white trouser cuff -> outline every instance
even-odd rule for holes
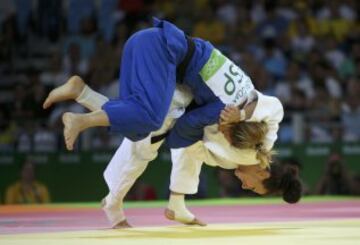
[[[109,99],[105,96],[92,90],[89,86],[85,85],[81,93],[76,99],[77,102],[85,107],[91,111],[101,110],[102,107]]]
[[[176,220],[181,222],[186,223],[192,222],[195,218],[195,216],[187,209],[185,204],[184,195],[179,195],[171,194],[170,197],[168,207],[168,209],[174,211],[175,219]]]
[[[123,206],[122,201],[120,201],[116,200],[110,193],[105,197],[104,203],[103,201],[103,206],[102,208],[106,215],[108,220],[112,227],[116,226],[117,224],[126,219],[123,209]]]

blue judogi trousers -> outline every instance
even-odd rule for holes
[[[187,43],[184,33],[173,25],[167,22],[159,21],[155,20],[157,26],[136,33],[125,43],[121,62],[119,94],[120,95],[118,99],[108,101],[102,108],[106,113],[109,119],[111,126],[111,130],[117,132],[134,141],[140,140],[146,137],[150,132],[155,131],[161,127],[169,108],[175,88],[176,82],[176,67],[183,59],[187,51]]]

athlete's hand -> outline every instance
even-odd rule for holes
[[[241,116],[240,111],[237,107],[232,105],[228,105],[221,111],[220,118],[220,125],[223,125],[235,123],[241,121]]]

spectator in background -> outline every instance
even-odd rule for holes
[[[67,29],[70,34],[75,34],[79,32],[81,28],[81,23],[83,19],[92,17],[95,13],[95,1],[93,0],[69,0],[68,2],[67,15]]]
[[[33,136],[35,125],[36,127],[35,122],[28,120],[23,120],[25,121],[18,122],[19,126],[19,129],[17,133],[16,142],[16,151],[19,152],[29,152],[32,150],[33,146],[32,136]]]
[[[203,39],[207,40],[215,45],[220,45],[224,43],[225,39],[225,28],[224,24],[217,19],[216,19],[213,11],[210,7],[206,7],[201,14],[201,16],[200,20],[196,23],[194,27],[193,34],[191,34],[195,37],[199,37]]]
[[[289,29],[289,36],[291,37],[291,41],[292,51],[294,52],[294,56],[298,58],[299,59],[304,60],[306,54],[310,52],[314,46],[315,44],[315,40],[313,36],[310,32],[310,25],[304,17],[301,17],[295,20],[294,20]]]
[[[288,66],[284,79],[279,80],[275,87],[275,96],[278,97],[285,107],[292,110],[302,110],[306,109],[307,105],[306,100],[313,98],[314,94],[314,90],[310,79],[302,74],[300,64],[295,62],[291,62]],[[299,105],[298,92],[305,96],[303,100]]]
[[[32,97],[28,89],[25,85],[19,84],[15,86],[13,103],[11,106],[11,110],[13,118],[17,121],[20,122],[31,119],[33,114],[32,113],[31,108],[32,110]]]
[[[269,39],[264,39],[264,50],[265,48],[264,56],[262,60],[263,65],[266,70],[271,74],[273,78],[278,79],[280,79],[284,77],[287,66],[287,61],[280,49],[277,49],[275,41],[275,39],[271,38],[267,38]]]
[[[267,95],[274,95],[274,87],[272,86],[273,84],[274,79],[273,78],[265,68],[261,67],[259,67],[255,72],[252,76],[254,85],[257,89],[258,90]]]
[[[222,52],[227,54],[249,74],[264,93],[278,95],[285,104],[290,119],[293,112],[302,113],[311,120],[309,141],[333,142],[340,134],[348,141],[359,140],[358,127],[358,100],[348,87],[351,80],[360,75],[360,54],[358,0],[318,0],[314,1],[262,0],[253,1],[217,0],[172,1],[167,0],[0,0],[0,99],[6,101],[6,105],[1,102],[0,108],[14,123],[1,125],[0,144],[7,149],[9,145],[13,144],[12,133],[19,135],[15,143],[17,149],[32,150],[34,138],[39,125],[25,122],[34,118],[43,118],[46,111],[38,111],[38,103],[41,99],[44,90],[61,84],[73,73],[87,76],[92,86],[110,97],[118,90],[111,81],[120,61],[121,52],[128,35],[140,27],[153,16],[163,17],[175,23],[187,32],[213,41]],[[292,140],[294,133],[291,120],[289,120],[286,136],[279,139]],[[37,73],[27,72],[34,67],[42,71],[39,78]],[[45,127],[53,127],[53,120]],[[45,87],[38,84],[35,80],[40,80]],[[285,133],[284,122],[280,131]],[[340,122],[344,132],[340,132]],[[56,126],[59,121],[56,114]],[[270,43],[263,40],[272,40]]]
[[[148,17],[149,13],[151,13],[153,5],[155,1],[153,0],[121,0],[120,2],[119,0],[119,5],[120,9],[124,12],[125,15],[124,20],[125,25],[126,23],[127,29],[128,30],[127,37],[128,37],[137,30],[136,29],[136,28],[139,22],[147,21],[149,16]]]
[[[67,74],[62,71],[62,68],[61,57],[59,53],[53,53],[49,61],[49,69],[44,71],[40,74],[40,78],[39,78],[42,84],[48,87],[55,87],[59,86],[67,80],[68,78]]]
[[[155,4],[156,4],[156,8],[158,12],[157,15],[158,16],[161,18],[172,20],[174,19],[175,13],[177,10],[175,7],[175,1],[163,0],[157,0]]]
[[[356,66],[356,62],[358,62],[359,64],[360,58],[360,37],[357,39],[350,40],[350,46],[348,54],[345,57],[343,61],[340,65],[338,70],[339,76],[343,79],[347,79],[353,76],[360,75],[359,65],[357,68]]]
[[[40,82],[39,73],[39,71],[34,70],[30,70],[28,73],[28,81],[30,86],[28,90],[28,97],[29,109],[31,112],[31,120],[38,119],[44,119],[48,117],[49,112],[44,112],[41,107],[43,102],[46,98],[47,90],[45,86]]]
[[[332,0],[329,4],[325,2],[321,3],[323,4],[322,8],[318,11],[317,15],[319,31],[322,35],[331,35],[338,41],[342,41],[347,35],[350,31],[354,24],[351,15],[356,17],[356,12],[353,14],[348,11],[341,13],[340,2]],[[342,9],[346,8],[345,3]],[[345,19],[342,15],[348,16]],[[351,11],[350,7],[346,9]]]
[[[121,54],[117,53],[112,46],[109,45],[99,38],[97,41],[97,50],[94,55],[90,62],[89,77],[89,81],[92,86],[93,87],[100,91],[109,85],[112,81],[114,77],[114,74],[116,74],[118,80],[119,73],[118,75],[119,60],[120,62],[119,55],[121,58]],[[118,93],[118,89],[114,92]],[[114,98],[112,95],[110,98]],[[118,95],[116,93],[116,98]]]
[[[288,20],[286,19],[282,16],[277,13],[276,8],[277,7],[274,1],[265,1],[265,19],[264,19],[260,22],[258,24],[256,28],[256,34],[262,38],[264,39],[273,38],[280,36],[285,32],[287,31],[288,25]]]
[[[325,52],[324,56],[328,63],[331,64],[332,68],[336,70],[339,70],[341,65],[344,61],[345,60],[345,56],[338,46],[338,44],[334,37],[330,36],[327,36],[323,41],[325,48],[324,52]]]
[[[46,37],[53,42],[57,41],[60,35],[60,29],[62,20],[63,0],[38,0],[38,9],[37,13],[38,23],[37,21],[38,26],[39,34]]]
[[[338,107],[338,101],[331,97],[327,90],[320,86],[316,86],[315,89],[315,96],[311,103],[311,107],[309,107],[309,114],[307,115],[308,123],[308,132],[307,139],[312,142],[321,143],[329,143],[333,142],[333,124],[339,122]]]
[[[294,6],[296,11],[296,18],[292,19],[289,25],[288,29],[288,33],[291,38],[295,38],[300,36],[304,37],[304,31],[309,33],[308,35],[311,36],[315,37],[319,35],[318,30],[318,26],[317,22],[312,13],[310,8],[305,1],[297,1]]]
[[[20,176],[20,180],[9,186],[6,191],[5,204],[37,204],[46,203],[50,202],[50,198],[49,193],[47,187],[39,182],[35,178],[35,172],[34,165],[31,161],[27,160],[23,163],[21,170]]]
[[[360,81],[359,77],[357,78],[353,78],[349,79],[347,86],[347,96],[343,102],[341,110],[341,119],[343,131],[343,139],[346,141],[360,141],[360,129],[359,125],[360,119],[360,97],[359,99],[360,91]]]
[[[314,64],[310,68],[312,80],[313,87],[315,88],[315,94],[313,98],[313,104],[323,104],[321,103],[327,104],[326,107],[331,106],[328,108],[329,116],[331,117],[339,113],[332,104],[336,104],[343,94],[339,81],[335,78],[333,74],[332,69],[326,61],[321,61]],[[320,96],[323,99],[319,99]]]
[[[98,20],[97,18],[98,23],[99,31],[105,42],[109,44],[113,41],[115,30],[115,25],[118,19],[120,19],[124,16],[121,15],[123,14],[118,11],[116,11],[117,7],[117,4],[118,0],[102,0],[100,3],[100,7],[98,13]]]
[[[216,3],[217,3],[216,10],[217,8],[216,14],[217,18],[223,23],[227,25],[228,28],[230,28],[234,26],[239,14],[237,11],[237,9],[234,3],[234,1],[222,0],[217,0]]]
[[[31,15],[32,7],[32,1],[26,0],[16,0],[18,1],[14,1],[16,6],[16,17],[17,29],[19,36],[21,40],[25,40],[27,38],[29,31],[29,27]]]
[[[12,65],[13,65],[12,61],[14,50],[16,46],[17,33],[16,30],[16,22],[15,17],[14,10],[12,5],[15,4],[10,0],[0,1],[0,36],[1,34],[0,43],[1,46],[0,51],[0,58],[2,61],[0,69],[4,69],[6,67],[11,70],[13,69]]]
[[[78,43],[74,42],[69,44],[69,47],[67,53],[64,58],[63,61],[63,69],[62,73],[67,74],[68,77],[72,74],[78,74],[84,76],[86,76],[88,72],[89,68],[88,60],[81,57],[81,49]]]
[[[348,195],[352,194],[353,190],[353,181],[348,169],[344,163],[341,155],[336,152],[330,153],[330,155],[326,163],[325,170],[323,175],[317,185],[316,189],[315,194],[326,195]]]
[[[36,127],[36,128],[33,135],[33,151],[36,152],[43,152],[41,153],[50,152],[56,152],[57,148],[57,137],[55,133],[55,130],[52,130],[51,127],[46,127],[45,125],[41,124]]]
[[[95,19],[93,18],[87,17],[89,18],[85,18],[81,19],[80,32],[72,35],[67,38],[64,45],[64,49],[65,53],[68,52],[72,45],[75,44],[79,47],[80,51],[80,58],[87,61],[92,58],[96,50],[96,31],[97,31]]]

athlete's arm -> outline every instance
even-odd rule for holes
[[[228,124],[235,123],[242,121],[244,121],[252,117],[254,111],[257,104],[256,100],[252,102],[241,108],[237,106],[230,105],[225,107],[222,111],[220,115],[220,124],[224,125]]]
[[[171,148],[177,148],[186,147],[202,139],[204,134],[203,130],[205,126],[214,124],[218,122],[220,113],[225,105],[219,100],[215,102],[210,103],[186,113],[181,117],[177,121],[173,128],[170,132],[166,140],[166,144]]]

